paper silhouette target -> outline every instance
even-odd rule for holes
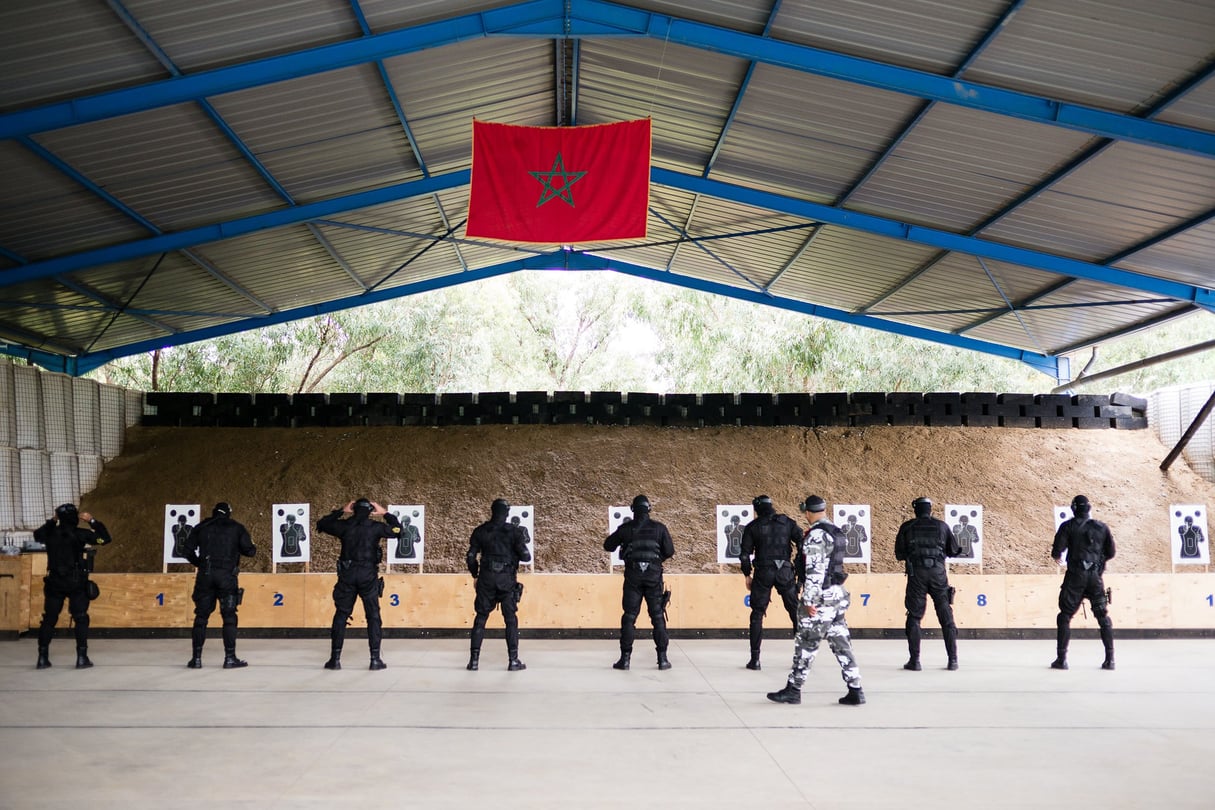
[[[424,560],[425,541],[425,507],[421,505],[390,505],[386,507],[388,512],[396,516],[401,524],[402,530],[398,537],[387,539],[387,564],[397,565],[422,564]]]
[[[310,538],[311,534],[310,503],[277,503],[272,505],[271,516],[271,531],[273,554],[272,559],[273,563],[295,563],[310,562]]]

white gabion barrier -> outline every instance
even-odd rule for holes
[[[138,424],[142,416],[143,394],[78,378],[0,360],[0,532],[7,533],[41,525],[59,503],[80,501],[81,496],[96,487],[105,461],[120,455],[126,428]]]
[[[32,529],[42,525],[55,508],[51,501],[51,479],[49,454],[42,450],[30,449],[20,449],[20,482],[21,504],[20,527]]]
[[[1163,444],[1170,448],[1175,446],[1215,390],[1215,381],[1163,389],[1152,394],[1149,401],[1149,422]],[[1187,463],[1199,474],[1208,480],[1215,482],[1215,414],[1211,414],[1190,439],[1183,451]]]

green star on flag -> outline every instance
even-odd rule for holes
[[[535,127],[474,120],[472,165],[465,235],[470,238],[486,238],[524,243],[570,245],[645,237],[648,218],[651,128],[649,119],[566,127]],[[577,205],[571,189],[578,184]],[[558,199],[566,204],[547,204]]]
[[[540,198],[536,205],[538,208],[553,199],[559,198],[566,202],[572,207],[576,207],[570,187],[588,173],[584,171],[566,171],[564,165],[562,154],[558,152],[553,162],[551,170],[547,172],[529,171],[528,173],[543,185],[543,190]]]

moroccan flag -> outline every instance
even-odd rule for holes
[[[569,244],[642,237],[646,236],[651,136],[650,119],[574,127],[529,127],[474,120],[470,203],[465,235],[521,242]]]

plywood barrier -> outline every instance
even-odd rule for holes
[[[1116,629],[1215,629],[1215,573],[1188,574],[1109,574],[1105,582],[1113,591],[1111,613]],[[1054,629],[1061,575],[953,575],[949,578],[956,591],[954,616],[961,629]],[[623,576],[614,574],[521,574],[525,592],[519,611],[521,627],[531,630],[615,629],[619,626]],[[187,628],[193,623],[193,574],[94,574],[103,595],[90,606],[94,628]],[[239,579],[245,591],[239,621],[244,628],[328,628],[333,616],[334,573],[246,574]],[[472,625],[475,590],[472,578],[462,574],[386,573],[381,611],[385,628],[463,629]],[[734,573],[669,575],[665,579],[674,596],[667,615],[671,629],[745,630],[750,613],[743,577]],[[852,598],[847,620],[852,627],[902,629],[905,619],[903,575],[854,573],[846,582]],[[45,571],[45,555],[24,555],[4,564],[19,577],[16,612],[0,604],[0,616],[23,632],[37,627],[42,611],[41,579]],[[766,623],[770,627],[782,626],[780,599],[774,592]],[[1073,619],[1074,628],[1097,628],[1087,604]],[[362,604],[356,600],[351,627],[366,627]],[[939,626],[929,599],[923,623],[927,629]],[[501,612],[493,612],[488,627],[502,628]],[[211,627],[221,624],[218,610],[212,616]],[[638,627],[649,627],[648,617],[641,615]]]

